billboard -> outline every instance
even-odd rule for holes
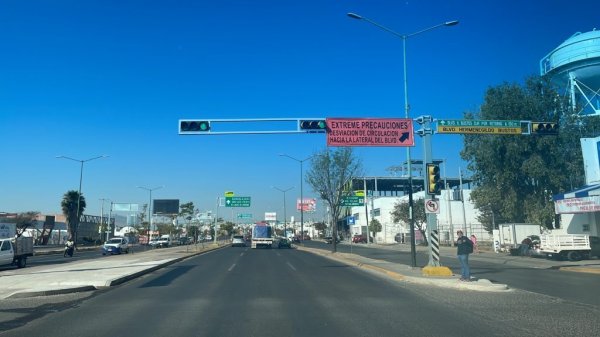
[[[154,199],[153,202],[153,214],[159,214],[170,215],[179,214],[179,199]]]
[[[265,221],[276,221],[277,219],[277,217],[276,212],[265,212]]]
[[[317,202],[315,198],[304,198],[302,203],[299,197],[297,200],[296,208],[298,211],[309,212],[315,212],[316,210],[316,204]]]

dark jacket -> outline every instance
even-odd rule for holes
[[[461,236],[456,242],[457,246],[457,255],[462,255],[469,254],[473,252],[473,244],[471,240],[465,236]]]

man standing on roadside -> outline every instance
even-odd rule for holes
[[[461,266],[461,277],[459,281],[470,282],[470,269],[468,264],[468,260],[469,254],[473,252],[473,243],[465,236],[464,236],[462,231],[458,229],[457,234],[458,238],[456,243],[457,249],[457,256]]]

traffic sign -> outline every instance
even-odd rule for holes
[[[327,146],[363,146],[386,147],[401,147],[414,146],[414,140],[412,119],[376,118],[327,118]]]
[[[514,120],[438,120],[437,133],[471,134],[511,134],[520,135],[523,133],[522,122]]]
[[[224,194],[225,197],[232,197],[234,196],[234,192],[232,191],[226,191]]]
[[[248,219],[252,218],[252,214],[246,213],[238,213],[237,216],[237,218],[244,219]]]
[[[364,206],[364,197],[352,196],[343,196],[341,202],[341,206],[345,207],[352,206]]]
[[[226,207],[250,207],[251,201],[251,197],[226,197],[225,204]]]
[[[353,216],[349,216],[347,219],[347,223],[350,225],[354,225],[355,223],[355,217]]]
[[[439,202],[438,200],[428,199],[429,200],[425,200],[425,207],[426,213],[432,213],[439,214],[440,212]]]

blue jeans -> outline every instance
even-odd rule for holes
[[[470,278],[470,269],[468,263],[468,259],[469,255],[467,254],[463,254],[461,255],[457,255],[461,266],[461,278],[469,280]]]

